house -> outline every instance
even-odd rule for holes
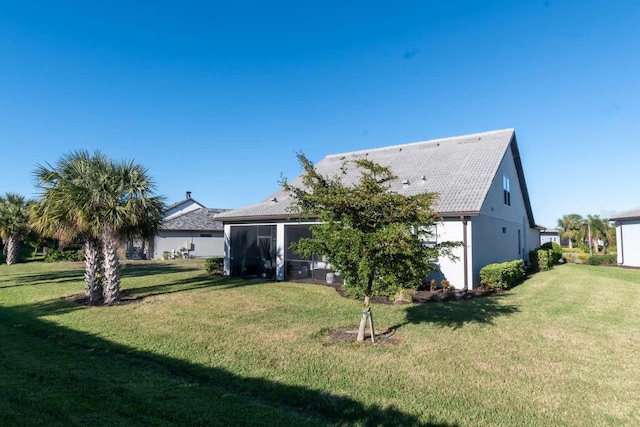
[[[447,278],[455,288],[473,288],[479,286],[479,270],[487,264],[518,259],[528,261],[527,253],[540,245],[540,236],[534,220],[514,129],[501,130],[332,155],[326,157],[315,165],[320,175],[331,176],[339,174],[341,166],[345,160],[363,157],[390,168],[398,178],[391,186],[391,190],[410,195],[426,192],[437,192],[440,196],[434,206],[443,219],[436,226],[437,242],[458,241],[464,243],[454,251],[458,260],[439,259],[437,263],[439,278]],[[216,218],[224,223],[225,245],[225,275],[254,275],[282,280],[317,278],[331,280],[333,276],[322,258],[302,259],[290,250],[290,244],[303,237],[311,235],[309,228],[314,222],[293,217],[287,209],[292,201],[289,194],[280,189],[260,203],[219,214]],[[347,174],[342,177],[348,182],[357,182],[357,174]],[[302,185],[299,176],[291,184]]]
[[[640,207],[614,215],[610,220],[615,221],[616,227],[617,257],[617,261],[619,265],[626,266],[640,267]]]
[[[209,209],[191,197],[191,192],[187,192],[185,199],[167,207],[161,227],[149,249],[149,253],[153,254],[152,259],[162,259],[166,257],[174,258],[178,257],[189,258],[205,258],[224,255],[224,236],[222,223],[214,219],[215,215],[225,210],[223,209]]]
[[[551,242],[559,244],[565,244],[561,243],[560,230],[553,228],[540,227],[540,246],[548,242]]]

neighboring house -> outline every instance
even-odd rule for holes
[[[482,267],[491,263],[520,259],[527,261],[527,253],[540,244],[539,230],[535,226],[514,129],[501,130],[340,154],[330,155],[315,165],[320,175],[331,176],[339,174],[343,161],[362,157],[390,168],[399,178],[391,184],[391,190],[407,195],[437,191],[439,197],[434,207],[443,218],[436,226],[437,242],[458,241],[464,244],[453,252],[459,260],[453,261],[444,258],[437,260],[439,279],[446,278],[457,288],[476,288],[479,284],[479,272]],[[310,234],[309,227],[314,221],[300,221],[287,211],[292,201],[286,192],[279,190],[258,204],[221,213],[215,218],[224,222],[225,242],[225,275],[254,275],[281,280],[315,278],[323,280],[328,268],[321,258],[309,260],[302,259],[290,250],[290,244]],[[358,173],[343,175],[346,182],[357,182]],[[301,185],[299,176],[290,184]]]
[[[163,259],[166,253],[169,257],[198,258],[205,258],[224,255],[224,236],[222,222],[215,220],[214,216],[225,209],[210,209],[193,199],[188,191],[184,200],[173,204],[167,208],[161,228],[149,249],[149,253],[153,254],[152,259]]]
[[[540,246],[548,242],[554,242],[552,243],[562,244],[560,236],[560,230],[554,228],[550,228],[540,227]]]
[[[640,267],[640,208],[618,213],[609,219],[616,222],[616,228],[617,261],[619,265],[626,266]]]

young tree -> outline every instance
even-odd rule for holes
[[[364,340],[366,324],[369,320],[373,342],[375,335],[369,298],[378,293],[387,293],[402,287],[417,287],[434,268],[428,261],[441,255],[453,258],[452,249],[460,243],[450,242],[431,248],[424,243],[440,216],[431,208],[437,194],[429,193],[407,196],[391,191],[389,183],[397,178],[390,169],[365,159],[359,159],[345,162],[342,167],[343,174],[347,174],[349,166],[354,166],[360,173],[360,181],[351,186],[344,184],[340,176],[326,177],[319,174],[312,163],[301,153],[298,158],[303,168],[302,187],[293,186],[283,179],[283,188],[295,198],[291,212],[304,217],[315,217],[321,223],[311,227],[312,237],[300,240],[292,246],[295,251],[306,257],[316,254],[325,256],[333,268],[340,271],[345,287],[355,290],[364,296],[364,305],[357,340]]]
[[[6,193],[5,197],[0,197],[0,235],[5,243],[6,253],[6,264],[11,265],[18,262],[20,258],[20,249],[22,240],[26,237],[30,229],[30,225],[28,215],[28,203],[23,196],[12,193]]]

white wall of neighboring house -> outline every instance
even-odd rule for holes
[[[617,263],[626,266],[640,267],[640,219],[634,220],[619,220],[616,224],[617,252]]]
[[[558,233],[546,232],[541,232],[540,235],[540,245],[542,245],[549,242],[560,244],[560,238]]]
[[[179,253],[181,248],[185,248],[189,249],[189,256],[195,258],[224,257],[224,240],[222,231],[182,231],[164,230],[159,232],[159,235],[155,237],[153,259],[163,259],[163,251]]]

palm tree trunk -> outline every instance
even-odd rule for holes
[[[15,236],[9,236],[6,246],[7,250],[6,255],[6,261],[7,265],[11,265],[17,263],[20,258],[20,243],[21,243],[20,239]]]
[[[120,287],[119,262],[117,253],[118,245],[118,240],[112,231],[107,228],[103,234],[104,276],[103,293],[104,303],[108,305],[112,304],[120,298]]]
[[[100,294],[100,285],[97,275],[99,268],[99,241],[95,239],[87,239],[85,242],[85,248],[84,252],[85,258],[85,271],[84,275],[85,281],[85,293],[89,298],[90,305],[96,303]]]

